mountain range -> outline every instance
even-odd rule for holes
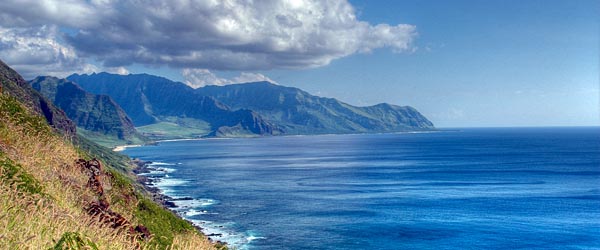
[[[433,124],[412,107],[402,107],[384,103],[367,107],[356,107],[332,98],[325,98],[312,95],[297,88],[286,87],[266,82],[254,82],[256,83],[235,84],[223,86],[208,86],[196,89],[197,93],[214,98],[234,109],[245,108],[254,110],[266,119],[278,125],[288,134],[355,133],[392,132],[429,129],[433,128]]]
[[[109,95],[122,107],[131,118],[136,126],[153,138],[158,139],[176,137],[178,132],[190,130],[189,134],[178,134],[182,137],[219,136],[238,136],[277,135],[283,133],[278,127],[262,118],[259,114],[251,110],[242,108],[234,110],[212,97],[202,95],[186,85],[181,83],[171,81],[165,78],[145,74],[129,75],[120,75],[104,73],[88,75],[71,75],[67,79],[76,83],[87,91],[97,94]]]
[[[30,84],[26,81],[15,71],[3,62],[0,59],[0,92],[5,93],[14,98],[19,102],[24,104],[28,109],[45,118],[49,125],[65,137],[72,139],[76,136],[76,126],[67,116],[64,111],[58,108],[45,98],[38,92],[33,89]]]
[[[106,95],[97,95],[87,92],[76,84],[65,79],[47,76],[41,76],[29,81],[32,87],[65,112],[68,117],[74,122],[78,128],[78,133],[82,133],[89,137],[95,137],[101,140],[98,136],[111,137],[117,140],[121,144],[128,144],[145,142],[147,139],[137,132],[132,121],[127,115],[125,111],[110,97]]]
[[[287,135],[307,134],[395,132],[435,129],[433,124],[415,109],[408,106],[398,106],[384,103],[366,107],[356,107],[332,98],[318,97],[296,88],[282,86],[266,82],[259,82],[218,86],[210,86],[194,89],[180,82],[175,82],[165,78],[146,74],[119,75],[106,73],[75,75],[66,78],[92,93],[111,96],[131,118],[136,127],[147,135],[156,139],[176,137],[219,136]]]

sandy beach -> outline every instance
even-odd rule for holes
[[[139,147],[143,145],[135,144],[137,145],[125,145],[117,146],[114,148],[113,149],[114,152],[119,152],[123,151],[127,148],[134,147]]]

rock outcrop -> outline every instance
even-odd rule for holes
[[[89,201],[85,209],[88,214],[96,218],[101,222],[112,228],[126,231],[131,237],[136,238],[148,239],[152,236],[148,229],[142,225],[133,226],[125,217],[118,213],[111,210],[109,206],[110,206],[104,195],[103,180],[104,175],[102,165],[96,158],[89,161],[82,159],[76,160],[76,166],[88,176],[87,188],[88,188],[97,196],[97,200],[93,201]]]

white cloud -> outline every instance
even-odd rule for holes
[[[206,69],[190,69],[186,68],[182,70],[182,74],[185,79],[185,83],[189,86],[193,88],[197,88],[202,87],[208,85],[217,85],[221,86],[231,83],[226,79],[217,77],[215,74]]]
[[[231,81],[234,83],[239,83],[256,82],[265,81],[270,82],[276,84],[276,82],[268,77],[264,75],[259,73],[255,73],[241,72],[240,76],[234,77]]]
[[[238,76],[228,79],[219,77],[208,69],[194,69],[186,68],[182,70],[182,76],[185,78],[184,83],[193,88],[197,88],[209,85],[215,85],[222,86],[230,84],[253,82],[266,81],[276,84],[278,84],[268,77],[262,74],[258,73],[253,73],[243,72]]]
[[[124,67],[107,67],[103,69],[105,70],[103,71],[110,73],[122,75],[126,75],[130,74],[129,70]]]
[[[40,26],[33,28],[18,28],[8,29],[0,27],[0,58],[12,67],[14,67],[20,74],[29,79],[41,74],[63,77],[73,73],[89,73],[100,70],[94,65],[87,63],[83,59],[79,58],[75,50],[70,46],[62,44],[57,40],[58,33],[56,26]]]
[[[243,0],[215,1],[205,0],[150,0],[146,1],[80,0],[2,0],[0,4],[0,26],[6,29],[29,28],[45,24],[60,26],[64,39],[69,45],[61,42],[60,46],[76,50],[76,55],[94,59],[108,67],[121,67],[135,63],[149,65],[166,65],[177,68],[189,68],[219,70],[265,70],[279,68],[306,68],[324,66],[334,60],[356,53],[367,53],[379,48],[389,48],[395,52],[412,51],[411,43],[416,36],[416,27],[408,24],[381,24],[373,25],[357,19],[354,8],[345,0],[312,1],[304,0],[268,0],[251,2]]]

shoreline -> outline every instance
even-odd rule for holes
[[[190,223],[200,234],[204,235],[207,239],[215,244],[225,246],[229,246],[228,242],[214,239],[210,237],[222,237],[224,234],[216,233],[207,233],[204,228],[198,225],[189,219],[187,219],[175,209],[180,207],[174,202],[181,201],[193,201],[193,197],[187,197],[175,198],[164,194],[160,191],[165,191],[154,185],[157,178],[145,176],[144,174],[150,174],[154,171],[160,171],[160,169],[152,166],[153,162],[149,161],[145,161],[138,158],[132,159],[132,163],[136,167],[132,170],[136,177],[136,182],[140,184],[146,192],[148,192],[153,201],[162,206],[166,209],[182,219]]]
[[[122,145],[116,146],[111,150],[115,152],[120,152],[126,150],[127,148],[140,147],[144,145],[139,144],[135,144],[133,145]]]
[[[127,149],[128,148],[141,147],[143,146],[154,145],[158,143],[165,142],[189,141],[204,140],[214,140],[231,139],[235,139],[235,137],[228,137],[224,138],[190,138],[170,139],[158,140],[150,142],[146,144],[141,144],[121,145],[113,146],[112,151],[117,152],[121,152]],[[239,137],[242,138],[244,137]]]
[[[275,135],[271,135],[251,137],[221,137],[189,138],[167,139],[153,141],[147,144],[118,145],[113,148],[112,151],[117,152],[122,152],[128,148],[139,147],[149,145],[154,145],[158,143],[165,142],[191,141],[210,140],[227,140],[232,139],[255,138],[282,137],[293,137],[316,136],[327,136],[350,135],[362,135],[369,134],[373,135],[388,134],[421,134],[443,132],[453,131],[454,130],[435,129],[430,130],[412,130],[408,131],[386,132],[360,133],[334,133],[312,134],[297,134]]]

